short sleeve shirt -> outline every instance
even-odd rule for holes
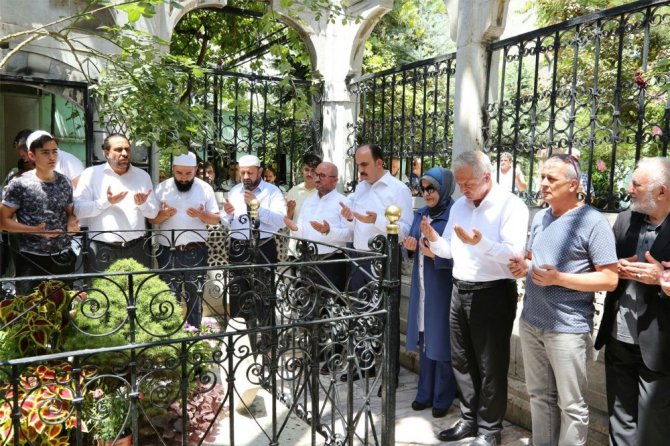
[[[9,184],[3,198],[3,204],[16,210],[16,217],[18,222],[30,226],[37,226],[44,223],[47,230],[61,229],[65,234],[51,238],[30,234],[19,234],[19,251],[45,255],[58,253],[69,249],[71,237],[65,233],[68,219],[67,209],[73,206],[73,193],[70,181],[62,174],[55,172],[55,180],[51,182],[45,182],[36,177],[35,171],[30,171],[12,180]]]
[[[557,217],[551,214],[551,207],[541,211],[536,214],[531,226],[528,249],[532,254],[532,263],[535,268],[544,264],[553,265],[559,272],[574,273],[585,273],[595,271],[595,266],[603,266],[617,263],[614,235],[609,224],[604,216],[587,204]],[[541,286],[533,283],[530,268],[526,280],[526,290],[521,318],[534,327],[554,332],[569,333],[587,333],[592,331],[593,323],[595,293],[571,290],[560,286]]]

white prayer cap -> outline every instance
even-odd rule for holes
[[[238,161],[239,167],[260,167],[261,163],[260,164],[260,160],[257,156],[253,155],[243,155]]]
[[[187,153],[180,155],[174,157],[172,164],[176,166],[193,167],[197,166],[197,159],[195,154],[191,152],[187,152]]]
[[[31,133],[26,140],[26,146],[30,151],[30,147],[34,141],[44,136],[48,136],[52,138],[54,137],[49,133],[43,130],[38,130]]]

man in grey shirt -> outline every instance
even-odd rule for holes
[[[527,389],[530,396],[533,445],[586,445],[589,415],[585,395],[587,385],[586,372],[593,326],[594,306],[594,292],[604,290],[612,291],[618,283],[617,260],[612,232],[606,219],[596,210],[579,200],[580,172],[576,161],[570,154],[551,156],[543,165],[541,187],[543,198],[550,207],[537,213],[531,226],[526,259],[511,259],[509,269],[516,278],[526,277],[526,289],[519,329]]]

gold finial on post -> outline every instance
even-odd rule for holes
[[[249,210],[250,208],[249,214],[251,218],[256,219],[257,219],[259,215],[258,210],[260,206],[260,203],[258,199],[254,198],[249,203]]]
[[[401,213],[401,209],[395,205],[391,205],[386,208],[385,215],[389,223],[387,226],[387,234],[399,235],[399,226],[396,222],[400,219]]]

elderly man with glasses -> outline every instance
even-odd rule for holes
[[[493,168],[488,157],[482,151],[467,151],[455,158],[452,165],[456,182],[463,196],[455,202],[441,238],[424,215],[421,225],[421,232],[428,241],[426,255],[453,259],[453,284],[450,313],[452,362],[461,401],[461,420],[453,427],[439,433],[438,438],[443,441],[454,441],[477,436],[472,445],[481,446],[495,446],[500,444],[503,418],[507,402],[507,374],[509,363],[510,346],[509,342],[515,317],[518,297],[516,282],[507,267],[510,258],[521,255],[524,249],[529,216],[527,207],[518,197],[496,184],[492,176]]]
[[[530,396],[533,445],[586,445],[589,416],[586,400],[588,352],[592,350],[591,340],[594,312],[594,293],[598,291],[613,291],[618,284],[617,259],[613,235],[609,223],[601,213],[579,200],[580,172],[577,162],[570,154],[553,155],[544,163],[541,173],[541,190],[544,200],[550,206],[535,215],[531,227],[526,258],[510,259],[509,268],[516,278],[526,278],[526,290],[519,328],[527,389]]]

